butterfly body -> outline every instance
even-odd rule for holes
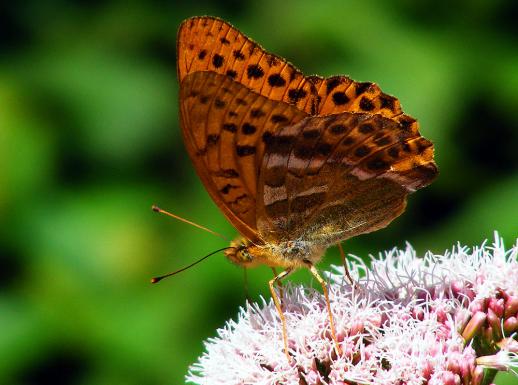
[[[225,254],[230,261],[238,265],[245,267],[254,267],[260,265],[266,265],[272,267],[280,267],[293,269],[303,267],[309,262],[315,264],[319,262],[325,252],[325,248],[309,240],[303,239],[299,239],[288,241],[284,241],[277,243],[267,243],[260,245],[253,244],[246,238],[239,237],[231,243],[232,248],[226,249]]]

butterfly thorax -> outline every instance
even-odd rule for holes
[[[272,267],[295,268],[304,266],[305,262],[317,263],[321,258],[326,248],[303,239],[275,242],[267,242],[260,244],[255,244],[243,237],[239,237],[231,242],[231,247],[224,252],[229,260],[235,264],[246,267],[252,267],[264,264]]]

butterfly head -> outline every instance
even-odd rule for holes
[[[242,266],[246,267],[250,267],[256,264],[253,256],[250,252],[250,248],[253,244],[247,239],[242,237],[239,237],[232,241],[230,245],[231,247],[225,250],[225,256],[233,263]]]
[[[281,266],[281,265],[272,251],[272,244],[264,244],[258,245],[243,237],[240,236],[232,241],[229,248],[225,250],[226,257],[233,263],[240,266],[249,268],[264,264],[270,266]]]

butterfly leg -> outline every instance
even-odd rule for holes
[[[352,278],[349,271],[348,266],[346,259],[346,257],[340,241],[337,245],[339,249],[343,265],[345,274],[348,280],[351,285],[355,285],[355,281]]]
[[[277,310],[281,320],[283,337],[284,350],[289,363],[292,360],[289,354],[288,347],[287,334],[286,319],[282,309],[280,300],[275,290],[275,284],[278,283],[292,272],[292,269],[287,269],[282,272],[269,281],[269,285],[272,297]]]
[[[332,313],[328,293],[327,284],[321,276],[315,266],[309,261],[305,261],[305,262],[313,276],[315,277],[320,284],[323,290],[324,296],[326,301],[326,305],[329,317],[330,325],[331,329],[331,333],[335,346],[336,353],[340,356],[342,352],[337,339],[336,335],[336,331],[333,314]]]
[[[281,307],[282,307],[283,303],[283,297],[284,297],[282,281],[278,279],[277,284],[279,291],[279,295]],[[277,271],[275,267],[271,267],[273,273],[275,278],[278,275]]]
[[[250,303],[252,302],[250,296],[249,297],[248,283],[248,279],[247,268],[245,267],[243,267],[244,281],[244,285],[245,301],[249,302]]]

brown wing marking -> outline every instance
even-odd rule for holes
[[[335,233],[330,244],[340,239],[344,239],[385,226],[403,211],[406,197],[409,192],[431,183],[437,173],[433,158],[433,145],[416,132],[409,131],[393,120],[377,115],[347,112],[325,117],[309,117],[291,127],[283,127],[276,136],[290,138],[289,154],[283,154],[286,159],[280,168],[275,162],[276,149],[267,148],[261,176],[259,193],[263,192],[263,202],[258,205],[258,231],[265,236],[272,235],[282,239],[294,239],[305,234]]]
[[[379,114],[385,117],[393,118],[403,113],[400,104],[397,98],[382,92],[378,85],[368,82],[358,82],[353,80],[346,76],[334,76],[327,78],[322,78],[317,76],[308,77],[316,87],[319,102],[318,109],[318,115],[326,115],[344,112],[353,112]]]
[[[272,100],[286,102],[308,113],[316,109],[316,91],[313,83],[306,79],[302,72],[282,58],[267,52],[258,44],[240,32],[228,23],[218,18],[205,16],[191,18],[184,21],[179,28],[177,41],[178,65],[178,78],[180,82],[189,74],[199,71],[212,71],[229,77],[237,81],[251,90]]]
[[[226,76],[211,72],[195,72],[185,77],[181,85],[181,114],[184,139],[190,156],[200,177],[209,193],[233,225],[244,235],[254,241],[259,241],[256,232],[256,210],[257,180],[265,144],[278,129],[285,125],[292,125],[308,115],[283,102],[269,100]]]

